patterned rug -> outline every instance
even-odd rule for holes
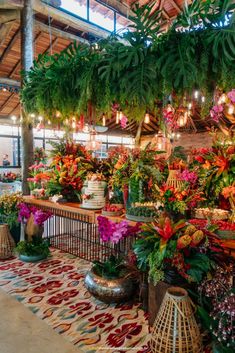
[[[119,353],[123,352],[144,353],[150,353],[149,344],[149,335],[147,319],[145,314],[139,305],[133,304],[116,305],[114,304],[105,304],[95,299],[88,293],[83,284],[84,276],[90,265],[87,261],[78,258],[58,250],[52,249],[51,253],[52,257],[42,262],[33,264],[26,263],[19,261],[16,257],[10,260],[0,261],[0,287],[30,309],[35,314],[49,325],[57,332],[62,335],[76,346],[86,353],[100,352],[105,353]]]

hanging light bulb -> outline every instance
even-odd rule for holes
[[[178,133],[176,134],[176,138],[178,141],[181,135],[180,134],[180,133]]]
[[[201,98],[201,102],[204,103],[205,101],[205,97],[203,95]]]
[[[87,124],[85,124],[83,130],[84,133],[89,133],[90,129],[89,130],[89,125]]]
[[[2,89],[4,93],[5,91],[6,93],[7,89],[5,87]]]
[[[76,124],[77,126],[76,121],[77,120],[73,120],[72,123],[72,128],[75,129],[76,129]]]
[[[150,122],[150,117],[149,113],[146,113],[144,118],[144,122],[145,124],[149,124]]]
[[[229,115],[233,115],[234,113],[234,105],[230,104],[228,107],[228,113]]]
[[[31,113],[30,116],[31,118],[35,118],[37,116],[33,113]]]
[[[56,117],[58,118],[62,115],[61,114],[58,110],[56,113]]]
[[[43,121],[43,117],[41,116],[39,116],[38,119],[40,123]]]
[[[192,103],[189,103],[188,105],[188,109],[191,110],[192,108]]]
[[[120,113],[122,112],[118,111],[116,113],[116,124],[119,124],[120,120]]]
[[[102,124],[105,128],[106,124],[106,118],[104,113],[102,116]]]
[[[223,93],[219,99],[218,102],[218,104],[222,104],[226,102],[226,95]]]
[[[51,121],[49,119],[48,121],[48,125],[51,125]]]
[[[198,99],[199,95],[199,91],[197,89],[194,93],[194,98],[197,99]]]
[[[12,117],[11,115],[11,119],[15,125],[17,118],[14,114]]]

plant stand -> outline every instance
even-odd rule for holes
[[[0,226],[0,259],[5,259],[10,258],[13,254],[13,250],[15,246],[15,243],[12,236],[11,236],[8,225],[7,224],[3,224],[1,225]]]

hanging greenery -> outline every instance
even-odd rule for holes
[[[101,40],[97,46],[75,43],[59,54],[51,55],[40,55],[29,72],[24,74],[24,85],[21,91],[21,100],[27,113],[39,113],[51,119],[55,118],[59,110],[61,121],[72,115],[82,115],[89,116],[89,104],[95,109],[95,114],[99,119],[103,112],[109,113],[113,104],[118,103],[120,108],[130,119],[141,120],[146,111],[156,112],[156,100],[162,100],[164,95],[173,91],[178,95],[189,93],[196,88],[200,88],[204,95],[210,99],[216,87],[227,90],[235,87],[235,5],[232,0],[206,0],[202,2],[194,0],[191,4],[185,7],[165,33],[161,33],[162,29],[162,11],[152,12],[154,4],[140,6],[136,3],[132,9],[135,16],[129,17],[133,24],[120,36],[112,35],[107,39]]]

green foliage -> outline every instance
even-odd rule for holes
[[[90,117],[88,106],[92,103],[93,109],[92,118],[99,118],[103,112],[110,112],[110,106],[116,101],[129,119],[142,120],[146,109],[156,115],[156,98],[162,99],[164,94],[174,91],[179,95],[189,92],[199,86],[205,96],[211,101],[211,95],[217,84],[220,88],[228,90],[234,87],[235,81],[235,15],[233,11],[235,7],[231,0],[210,0],[202,1],[194,0],[178,16],[166,33],[161,33],[162,10],[152,13],[152,9],[155,4],[140,6],[136,3],[133,8],[134,16],[130,17],[132,24],[124,34],[120,37],[113,35],[106,39],[100,41],[98,49],[90,45],[75,43],[61,53],[50,56],[47,54],[39,56],[33,67],[24,77],[24,86],[21,92],[21,99],[27,112],[37,112],[43,114],[51,119],[55,118],[56,111],[60,111],[62,120],[74,114],[78,115],[82,113]],[[209,108],[202,113],[204,117]]]
[[[148,217],[153,218],[157,216],[157,212],[155,208],[156,207],[150,206],[135,206],[133,207],[129,207],[127,210],[127,214],[131,215],[136,216]]]
[[[94,261],[94,264],[93,269],[97,275],[109,279],[117,279],[124,276],[125,275],[125,271],[123,267],[123,259],[121,258],[116,258],[113,254],[106,262],[102,263],[98,261]]]
[[[15,251],[20,255],[33,256],[40,255],[44,255],[46,258],[50,253],[49,247],[50,245],[48,240],[45,240],[39,237],[34,236],[30,242],[26,241],[20,241],[15,249]]]

